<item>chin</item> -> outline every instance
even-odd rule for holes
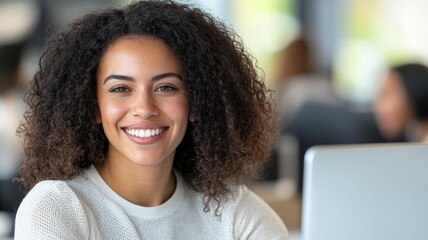
[[[138,157],[131,159],[132,162],[137,165],[145,167],[152,167],[157,166],[168,161],[167,158],[159,157],[151,157],[146,156],[142,157]]]

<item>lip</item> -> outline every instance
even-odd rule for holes
[[[140,144],[151,144],[159,141],[166,134],[164,133],[168,131],[169,127],[164,125],[154,124],[133,124],[135,125],[131,125],[121,128],[121,129],[130,140],[135,143]],[[146,138],[134,136],[130,134],[125,130],[128,129],[159,129],[157,128],[162,128],[164,129],[159,135],[153,136]]]
[[[140,124],[135,124],[127,125],[120,128],[125,129],[150,129],[163,128],[167,128],[168,126],[163,124],[147,123],[138,123]]]

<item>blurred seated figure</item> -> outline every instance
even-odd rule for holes
[[[387,138],[393,140],[400,138],[403,135],[406,141],[428,141],[428,68],[422,64],[416,63],[409,63],[390,68],[386,77],[382,83],[378,97],[375,106],[376,118],[380,129],[383,135]]]
[[[303,36],[295,39],[280,52],[279,52],[277,64],[277,71],[275,79],[275,84],[279,114],[279,118],[280,128],[285,129],[294,120],[295,116],[303,106],[309,103],[317,103],[329,106],[340,106],[340,101],[333,88],[331,81],[327,75],[314,70],[312,59],[313,59],[311,48],[307,40]],[[293,186],[285,191],[296,193],[298,178],[298,164],[300,139],[296,136],[287,131],[282,131],[279,145],[273,150],[271,159],[265,167],[265,180],[272,181],[289,182],[288,186]]]
[[[272,180],[284,178],[290,178],[295,182],[296,192],[301,193],[303,182],[303,166],[305,153],[310,147],[318,145],[375,143],[388,141],[379,131],[374,114],[370,111],[361,111],[340,100],[335,91],[329,78],[312,70],[310,51],[308,44],[304,39],[297,39],[288,46],[282,53],[284,58],[281,62],[284,66],[282,73],[283,81],[277,81],[281,129],[281,139],[277,149],[273,152],[271,160],[266,167],[268,180]],[[285,177],[280,174],[288,169]],[[398,141],[398,137],[389,141]]]
[[[340,102],[333,88],[329,77],[324,74],[315,71],[312,65],[312,55],[310,46],[304,37],[299,37],[293,41],[279,53],[278,65],[278,70],[275,82],[277,93],[280,118],[281,124],[287,124],[300,107],[307,102],[316,102],[336,105]]]

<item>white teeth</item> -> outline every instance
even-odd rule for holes
[[[151,137],[156,136],[163,132],[163,129],[161,128],[157,128],[159,129],[145,129],[147,130],[141,129],[126,129],[125,131],[129,134],[133,136],[145,138],[147,138]]]

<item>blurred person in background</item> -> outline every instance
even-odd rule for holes
[[[16,131],[25,109],[23,98],[25,90],[25,81],[22,69],[23,63],[23,59],[32,37],[38,25],[40,16],[38,7],[36,3],[32,1],[18,1],[1,1],[0,4],[0,237],[9,237],[13,232],[13,220],[17,209],[24,195],[17,185],[12,183],[13,178],[17,176],[19,165],[22,163],[23,153]]]
[[[278,106],[280,129],[286,129],[292,122],[296,114],[304,106],[309,103],[325,104],[330,105],[339,105],[339,100],[335,93],[330,80],[325,74],[316,71],[313,66],[313,53],[309,43],[302,35],[292,41],[278,53],[276,72],[274,81]],[[293,195],[297,190],[298,175],[299,142],[298,136],[287,131],[282,131],[279,145],[274,149],[271,159],[265,167],[266,180],[278,180],[284,186],[282,195],[287,196]]]
[[[327,75],[316,71],[313,66],[313,52],[309,43],[304,37],[298,37],[289,44],[279,53],[277,71],[275,82],[275,86],[277,90],[278,100],[281,122],[282,124],[286,124],[294,115],[297,110],[303,105],[308,102],[316,102],[326,104],[338,105],[339,100],[333,88],[331,81]]]
[[[428,67],[419,63],[410,63],[391,67],[381,85],[379,94],[375,104],[375,110],[377,122],[382,134],[387,138],[392,140],[404,138],[405,141],[421,141],[428,142]]]
[[[312,58],[310,48],[305,39],[301,38],[291,43],[282,53],[284,60],[282,61],[283,66],[282,75],[282,81],[278,81],[278,94],[280,113],[281,141],[277,149],[273,152],[272,159],[267,166],[268,173],[274,172],[278,169],[287,169],[287,175],[293,180],[296,192],[301,192],[303,184],[304,160],[305,153],[310,147],[319,145],[373,143],[385,141],[379,132],[372,111],[357,111],[352,105],[341,100],[337,95],[331,81],[326,73],[322,74],[316,72],[312,66]]]

